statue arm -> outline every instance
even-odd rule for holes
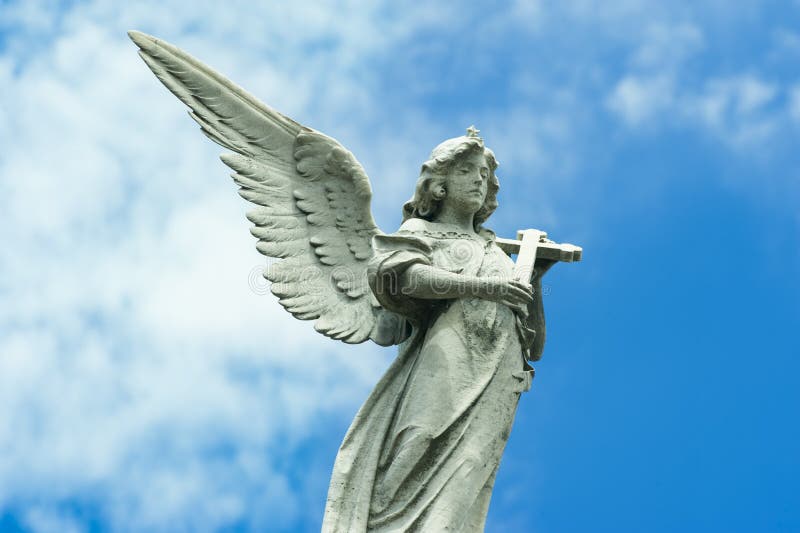
[[[467,296],[472,297],[478,297],[478,286],[488,282],[475,277],[453,273],[430,265],[414,264],[404,271],[400,278],[400,290],[404,295],[422,299],[453,299]]]
[[[533,304],[530,287],[520,282],[498,278],[484,278],[453,273],[430,265],[417,263],[412,265],[403,272],[399,279],[399,288],[402,294],[419,299],[451,299],[467,297],[478,298],[494,301],[524,312]]]

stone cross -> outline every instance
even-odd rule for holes
[[[496,242],[501,249],[509,255],[517,254],[514,272],[514,278],[519,281],[530,282],[534,272],[535,264],[538,259],[566,262],[576,262],[582,259],[582,248],[568,243],[559,244],[548,240],[546,232],[535,229],[527,229],[525,230],[518,230],[516,239],[497,238]]]

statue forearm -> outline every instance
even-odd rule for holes
[[[483,277],[469,276],[453,273],[430,265],[415,264],[405,270],[398,281],[400,290],[405,295],[422,299],[438,299],[479,298],[503,304],[518,312],[524,313],[532,302],[531,289],[529,285],[510,279],[495,277]]]
[[[481,285],[486,285],[487,281],[482,281],[480,278],[453,273],[436,267],[416,263],[404,271],[399,280],[401,292],[406,295],[423,299],[450,299],[468,296],[479,297]]]

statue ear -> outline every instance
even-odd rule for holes
[[[447,191],[444,186],[440,184],[436,184],[432,191],[432,195],[435,200],[439,201],[443,200],[446,196]]]

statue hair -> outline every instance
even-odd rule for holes
[[[476,232],[496,209],[498,204],[496,199],[499,188],[499,181],[495,173],[498,164],[493,152],[484,146],[483,140],[475,136],[463,136],[444,141],[433,150],[428,160],[423,163],[416,187],[414,196],[403,205],[403,221],[413,218],[419,218],[430,221],[434,220],[447,193],[446,186],[447,175],[454,166],[462,159],[476,153],[482,153],[486,159],[490,171],[488,180],[486,197],[482,206],[474,215],[474,228]]]

